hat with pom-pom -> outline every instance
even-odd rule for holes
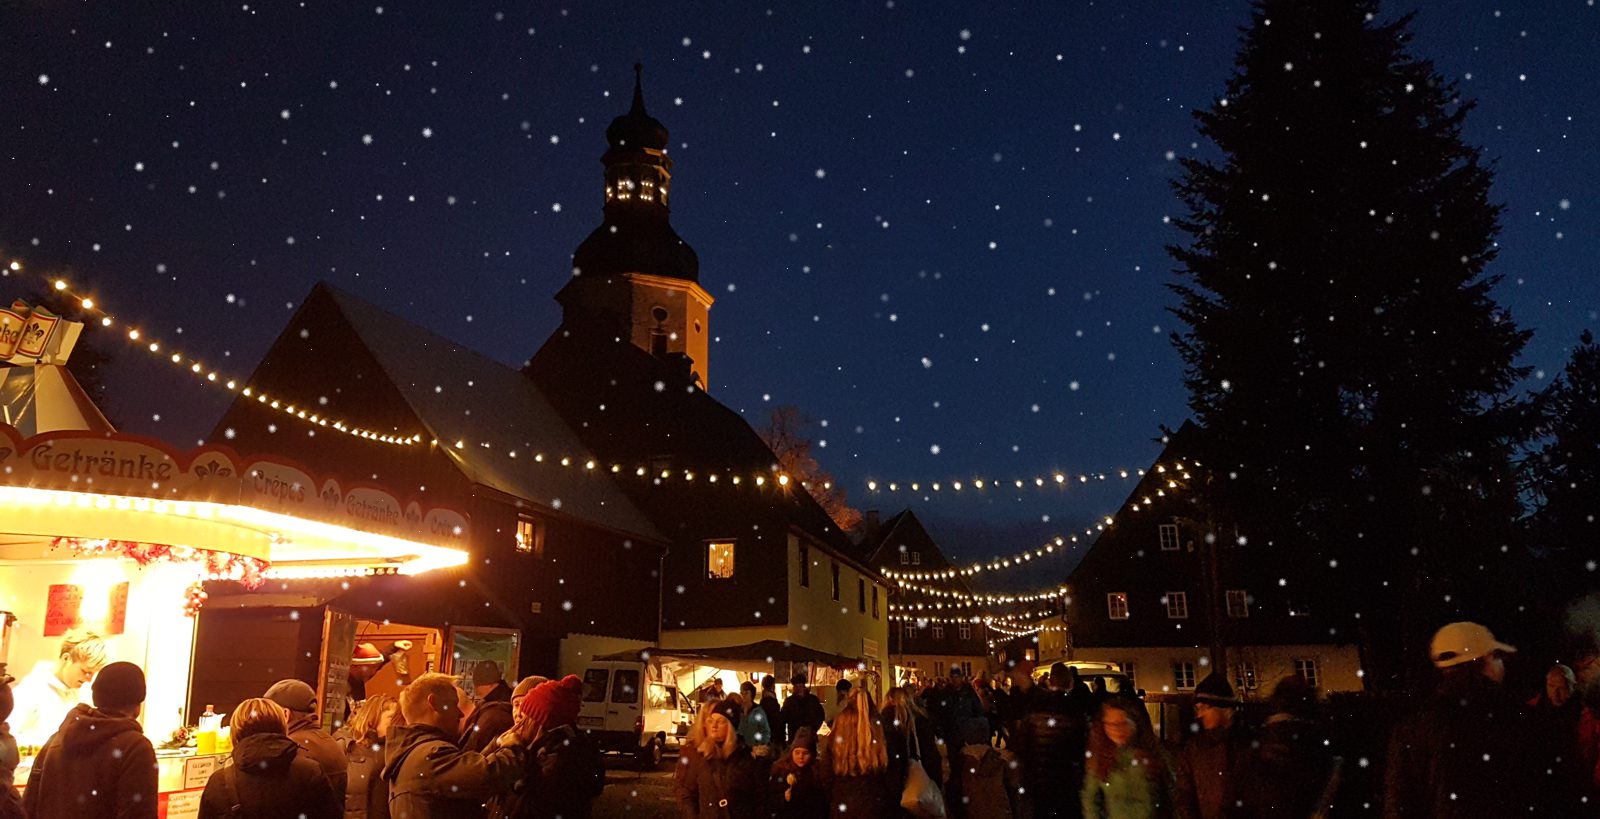
[[[576,723],[581,705],[582,682],[576,675],[569,675],[561,680],[548,681],[533,688],[519,703],[518,710],[521,716],[546,728],[555,728]]]

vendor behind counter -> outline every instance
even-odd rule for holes
[[[63,639],[56,660],[40,660],[14,688],[15,706],[11,722],[12,733],[19,747],[42,747],[59,728],[72,709],[83,701],[84,687],[107,662],[107,648],[102,638],[93,632],[80,630],[68,633]]]

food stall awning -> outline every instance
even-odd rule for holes
[[[156,441],[114,433],[66,432],[23,438],[14,428],[0,424],[0,534],[10,546],[0,547],[0,560],[44,558],[53,540],[139,542],[252,557],[272,565],[267,576],[310,577],[381,573],[415,574],[466,563],[467,521],[459,512],[427,505],[425,499],[402,500],[383,489],[363,484],[346,488],[334,478],[317,479],[295,465],[266,459],[246,460],[218,446],[181,454]]]

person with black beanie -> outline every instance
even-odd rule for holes
[[[137,719],[147,693],[144,672],[131,662],[117,662],[106,665],[92,681],[92,694],[97,707],[76,705],[35,759],[23,796],[27,815],[55,819],[156,819],[158,812],[158,779],[155,752]]]

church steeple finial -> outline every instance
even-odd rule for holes
[[[629,114],[647,115],[646,114],[642,90],[642,63],[636,62],[634,66],[635,78],[635,86],[633,94],[632,107]]]

